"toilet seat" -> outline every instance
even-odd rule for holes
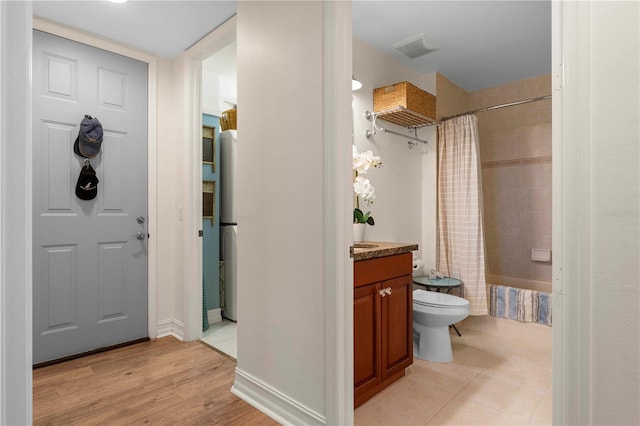
[[[427,291],[419,289],[413,290],[413,304],[442,309],[458,309],[469,305],[469,301],[463,298],[453,295],[445,293]]]

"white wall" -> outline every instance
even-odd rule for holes
[[[323,339],[323,251],[322,200],[323,182],[322,119],[323,109],[322,6],[320,2],[238,2],[238,101],[242,106],[238,124],[238,324],[238,370],[271,388],[295,399],[297,403],[321,416],[324,410]]]
[[[222,112],[231,108],[230,103],[237,104],[237,46],[235,41],[209,57],[203,61],[203,92],[202,101],[204,113],[220,117]]]
[[[593,302],[592,381],[592,424],[640,424],[640,182],[640,2],[592,2],[590,39],[591,112],[590,116],[592,169],[591,194],[592,239],[591,244],[592,298]]]
[[[375,187],[377,199],[370,207],[362,202],[360,206],[363,211],[371,211],[376,223],[373,227],[367,226],[365,238],[370,241],[381,241],[419,243],[420,249],[414,256],[423,258],[428,266],[435,266],[435,203],[428,203],[432,196],[435,201],[435,155],[436,141],[434,128],[426,128],[418,130],[418,137],[430,142],[427,146],[420,144],[409,150],[407,141],[411,139],[387,133],[379,133],[368,139],[364,136],[365,129],[372,129],[372,123],[364,118],[365,111],[373,111],[373,89],[404,81],[408,81],[418,87],[435,95],[435,74],[422,75],[354,38],[353,43],[353,75],[364,85],[360,90],[353,92],[354,142],[359,151],[370,150],[381,157],[383,167],[369,171],[367,177]],[[408,129],[394,124],[379,120],[376,125],[409,135]],[[428,191],[428,196],[423,198],[424,192]]]
[[[422,215],[421,219],[422,223],[422,238],[420,250],[421,257],[425,265],[425,270],[436,269],[437,248],[437,129],[435,125],[418,130],[418,134],[423,138],[431,142],[424,147],[422,158]],[[421,75],[420,86],[424,90],[437,96],[436,77],[436,72]]]
[[[178,60],[159,59],[158,64],[158,171],[157,179],[158,195],[157,223],[158,255],[157,263],[158,271],[158,322],[161,335],[173,333],[180,337],[180,327],[176,327],[175,320],[179,321],[178,325],[184,323],[182,280],[184,269],[182,258],[184,240],[180,227],[180,211],[183,207],[179,196],[184,192],[181,176],[184,172],[181,159],[186,155],[181,147],[178,131],[182,111],[180,93]]]
[[[226,74],[220,74],[212,72],[204,68],[203,71],[203,112],[210,115],[221,116],[223,111],[230,109],[232,107],[226,102],[237,103],[237,80],[236,75]]]

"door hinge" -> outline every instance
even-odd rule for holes
[[[199,230],[198,232],[198,236],[201,237],[203,237],[203,230]]]
[[[564,64],[560,63],[556,65],[555,70],[553,74],[553,89],[557,90],[561,90],[563,89],[564,69],[563,65]]]

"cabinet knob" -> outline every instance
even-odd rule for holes
[[[382,289],[378,291],[380,292],[378,293],[382,296],[380,297],[385,297],[387,293],[386,294],[386,289]]]
[[[385,290],[385,291],[387,295],[391,295],[392,291],[391,287],[387,287]]]

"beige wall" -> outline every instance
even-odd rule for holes
[[[551,248],[551,99],[527,104],[478,113],[478,122],[480,141],[480,155],[482,166],[485,242],[489,275],[551,282],[551,262],[535,262],[530,259],[530,248]],[[536,77],[474,92],[469,94],[469,108],[473,110],[494,105],[551,94],[550,74]]]
[[[383,54],[355,38],[353,38],[353,73],[364,86],[357,91],[353,92],[354,142],[360,152],[370,150],[381,158],[384,167],[369,171],[367,177],[375,187],[377,199],[370,207],[360,201],[360,208],[364,211],[370,211],[376,222],[374,226],[367,226],[365,238],[370,241],[386,241],[416,243],[422,246],[421,181],[422,156],[426,155],[425,146],[417,146],[409,150],[407,144],[408,138],[386,133],[378,133],[368,139],[364,136],[365,129],[372,130],[372,122],[365,119],[364,111],[373,111],[373,89],[404,81],[408,81],[424,90],[430,89],[422,84],[421,75],[414,70]],[[397,132],[409,134],[406,128],[379,119],[377,125]],[[419,130],[419,137],[435,141],[428,137],[426,130]],[[416,254],[421,257],[421,251]]]
[[[436,88],[437,86],[436,111],[437,119],[441,120],[442,118],[465,112],[469,110],[469,96],[466,91],[449,80],[441,74],[436,73]]]

